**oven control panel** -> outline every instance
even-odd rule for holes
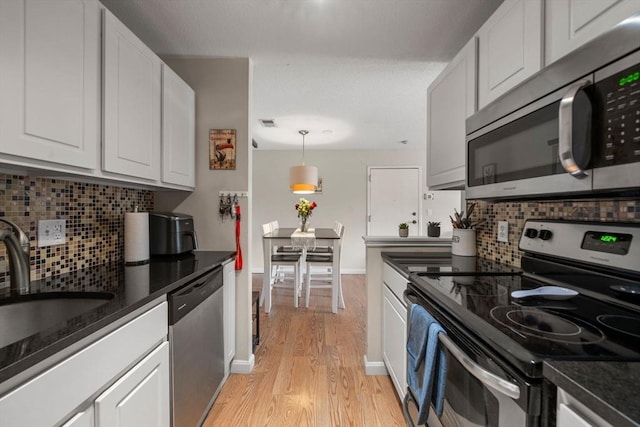
[[[526,220],[519,243],[519,249],[525,252],[554,256],[594,264],[633,271],[640,272],[640,224],[628,224],[604,222],[586,222],[555,220]]]

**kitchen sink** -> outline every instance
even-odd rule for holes
[[[0,348],[35,334],[104,304],[113,298],[115,294],[100,292],[87,293],[83,292],[71,293],[63,292],[49,293],[17,296],[0,301]]]

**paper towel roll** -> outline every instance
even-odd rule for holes
[[[125,213],[124,224],[124,256],[126,264],[142,263],[149,260],[149,216],[147,212],[133,212],[131,213]]]

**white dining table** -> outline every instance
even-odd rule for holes
[[[269,289],[271,278],[271,271],[272,267],[271,260],[272,246],[292,245],[292,236],[296,231],[298,236],[301,232],[295,228],[279,228],[263,235],[264,272],[263,276],[264,312],[269,313],[272,305],[271,296]],[[341,238],[333,228],[314,228],[305,233],[309,237],[315,238],[295,239],[297,243],[301,241],[309,242],[302,246],[302,264],[304,265],[307,250],[316,246],[329,246],[333,248],[332,280],[336,283],[339,283],[339,274],[340,246],[335,243]],[[332,292],[332,309],[334,313],[337,312],[338,304],[338,292]]]

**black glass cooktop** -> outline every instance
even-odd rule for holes
[[[436,303],[443,313],[461,323],[527,374],[533,376],[543,359],[640,360],[640,312],[623,306],[614,305],[598,299],[588,292],[563,300],[551,300],[540,297],[518,299],[511,296],[511,291],[532,289],[545,285],[534,279],[517,274],[485,276],[446,276],[434,277],[413,273],[410,280],[421,294]]]
[[[507,265],[491,260],[479,257],[469,257],[463,256],[449,255],[445,257],[438,257],[396,261],[400,264],[410,273],[415,273],[420,276],[435,277],[445,276],[484,275],[507,275],[520,274],[523,269]]]

